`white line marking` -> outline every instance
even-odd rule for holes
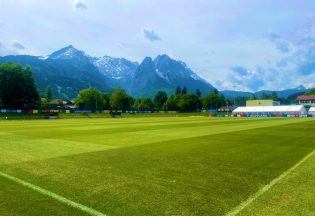
[[[249,205],[255,200],[266,192],[270,189],[276,184],[293,171],[299,166],[303,163],[315,153],[315,150],[312,151],[312,152],[307,155],[297,163],[293,166],[284,172],[279,176],[271,181],[270,183],[266,185],[254,194],[252,195],[246,200],[232,210],[225,215],[227,216],[234,216],[238,214],[245,208]]]
[[[90,215],[95,216],[106,216],[106,215],[94,209],[75,202],[68,199],[64,197],[47,190],[20,179],[2,172],[0,170],[0,176],[13,181],[24,186],[33,190],[41,194],[45,195],[74,208],[78,209]]]

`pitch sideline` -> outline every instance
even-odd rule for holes
[[[108,216],[94,209],[84,205],[78,203],[68,199],[62,196],[47,190],[35,185],[18,178],[7,174],[0,171],[0,176],[15,182],[23,186],[33,190],[43,195],[47,196],[65,204],[72,207],[80,210],[90,215],[95,216]]]
[[[252,195],[246,200],[239,205],[237,206],[226,214],[224,215],[227,216],[234,216],[238,214],[245,208],[262,195],[270,189],[276,184],[288,175],[313,155],[315,152],[315,150],[312,151],[312,152],[307,155],[294,165],[290,168],[281,174],[281,175],[274,179],[268,184],[263,187],[254,194]]]

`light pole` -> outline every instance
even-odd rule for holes
[[[227,108],[227,116],[229,113],[229,104],[228,100],[226,100]]]
[[[97,95],[96,98],[95,102],[96,108],[95,113],[97,113],[97,104],[98,106],[97,101]]]
[[[236,106],[236,89],[235,91],[236,87],[235,85],[233,86],[234,92],[234,106]]]

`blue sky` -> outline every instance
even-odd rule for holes
[[[0,55],[19,54],[46,55],[58,49],[70,44],[92,55],[99,56],[108,55],[118,57],[123,57],[141,62],[145,56],[154,56],[165,53],[176,59],[182,60],[198,74],[207,80],[220,90],[227,89],[254,91],[265,89],[278,90],[303,85],[307,87],[315,86],[315,0],[193,0],[73,0],[0,0]]]

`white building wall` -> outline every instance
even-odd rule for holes
[[[315,107],[311,107],[308,113],[310,115],[315,116]]]
[[[233,114],[255,115],[301,115],[305,115],[308,113],[303,105],[291,105],[289,106],[266,106],[246,107],[239,107],[234,110],[233,109]]]

